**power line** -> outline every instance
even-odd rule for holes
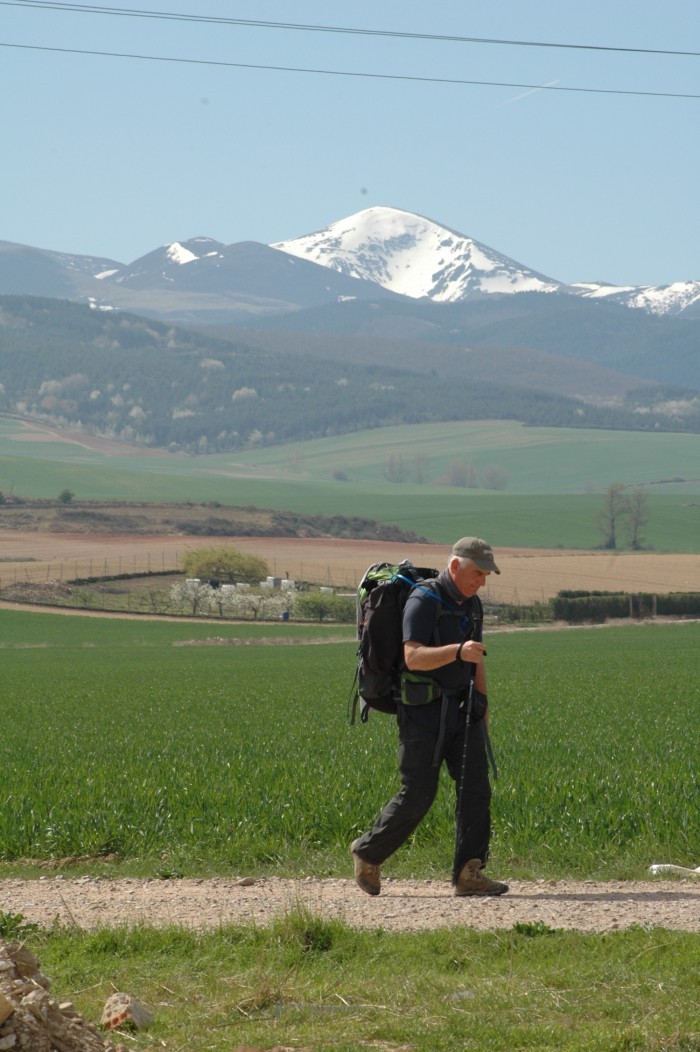
[[[563,49],[619,53],[695,57],[700,57],[700,52],[669,49],[640,48],[544,41],[537,41],[411,32],[394,30],[378,30],[356,27],[346,27],[245,19],[169,12],[143,11],[127,8],[108,7],[100,5],[66,3],[55,0],[0,0],[0,6],[11,6],[77,13],[85,13],[223,25],[229,25],[311,32],[355,35],[387,38],[490,45]]]
[[[146,55],[130,53],[21,44],[0,41],[0,47],[66,54],[74,54],[101,57],[107,57],[219,67],[257,70],[396,81],[474,86],[499,87],[588,94],[634,96],[683,99],[700,99],[700,94],[600,88],[514,82],[504,82],[394,74],[373,73],[353,71],[234,62],[166,56]]]

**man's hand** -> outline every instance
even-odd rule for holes
[[[428,646],[412,641],[404,642],[404,663],[409,670],[416,671],[430,671],[452,663],[457,660],[458,644],[448,644],[441,646]],[[470,639],[463,644],[461,652],[461,660],[466,663],[481,664],[485,651],[483,644]]]
[[[460,658],[463,663],[468,663],[479,664],[482,660],[486,653],[483,643],[472,640],[464,642],[461,648]]]

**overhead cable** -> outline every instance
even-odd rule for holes
[[[97,5],[60,2],[56,0],[0,0],[0,6],[11,6],[53,11],[59,11],[198,23],[241,26],[309,32],[356,35],[371,37],[504,46],[563,49],[633,54],[700,57],[700,52],[671,49],[611,46],[607,45],[481,37],[336,26],[318,24],[292,23],[170,12],[163,12]]]
[[[33,45],[0,41],[0,47],[65,54],[71,54],[206,66],[321,75],[342,77],[454,85],[513,88],[563,92],[608,95],[635,96],[682,99],[700,99],[700,94],[572,86],[515,82],[493,81],[378,73],[236,62],[94,50]]]

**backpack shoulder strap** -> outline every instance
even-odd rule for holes
[[[442,595],[436,578],[414,582],[409,594],[418,591],[430,596],[435,600],[433,607],[434,613],[433,636],[433,645],[440,646],[439,622],[442,616],[446,615],[461,616],[461,612],[456,609],[449,600]]]
[[[479,596],[476,593],[471,600],[471,620],[473,625],[472,638],[476,641],[481,642],[483,633],[483,604]]]

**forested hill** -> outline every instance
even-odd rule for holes
[[[563,358],[610,368],[641,379],[700,390],[700,321],[695,317],[655,316],[614,303],[586,300],[571,296],[520,293],[516,295],[491,295],[456,303],[436,303],[405,298],[375,303],[355,299],[302,310],[292,314],[259,316],[244,323],[251,328],[282,332],[329,333],[418,340],[431,344],[454,344],[472,347],[533,349]]]
[[[470,380],[467,368],[458,384],[442,374],[382,365],[379,345],[374,363],[324,359],[316,347],[313,354],[285,352],[284,333],[276,345],[256,346],[234,338],[226,339],[113,311],[101,311],[61,300],[0,296],[0,410],[34,417],[135,443],[198,452],[224,451],[396,424],[465,419],[513,419],[536,425],[678,430],[700,430],[700,412],[679,418],[652,407],[670,393],[648,387],[628,393],[622,405],[606,407],[522,384],[508,382],[508,375]],[[641,399],[646,411],[638,412]]]

